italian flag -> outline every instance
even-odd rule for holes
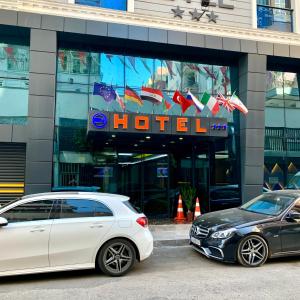
[[[207,106],[212,113],[214,115],[215,115],[219,112],[220,108],[217,100],[209,94],[206,91],[202,97],[201,102],[202,104]]]

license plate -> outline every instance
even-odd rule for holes
[[[192,236],[190,240],[191,242],[192,243],[198,246],[201,246],[201,241],[193,237]]]

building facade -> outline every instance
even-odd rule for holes
[[[118,0],[114,1],[98,0],[20,0],[12,2],[3,0],[0,5],[0,200],[4,202],[19,195],[50,191],[54,188],[69,186],[97,186],[102,191],[129,195],[134,203],[151,217],[174,217],[179,192],[199,196],[203,211],[219,209],[231,203],[244,202],[261,193],[264,187],[271,189],[283,188],[300,167],[299,81],[300,77],[300,1],[251,1],[229,0],[208,1],[174,0]],[[209,104],[204,107],[192,100],[183,104],[173,96],[177,91],[185,97],[189,91],[200,101],[205,95],[231,97],[236,94],[248,108],[248,114],[222,106],[216,112]]]

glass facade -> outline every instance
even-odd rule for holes
[[[23,125],[27,123],[28,109],[28,96],[29,74],[29,46],[24,46],[0,43],[0,108],[1,106],[0,115],[0,124],[16,124]]]
[[[291,2],[288,0],[261,0],[257,2],[257,28],[267,29],[286,32],[293,32],[293,11],[291,8]]]
[[[211,111],[206,107],[200,114],[193,105],[183,114],[180,106],[171,99],[177,89],[184,95],[189,89],[199,100],[205,91],[213,95],[219,92],[230,96],[234,85],[231,79],[233,72],[232,67],[207,65],[191,62],[187,62],[105,53],[87,52],[65,49],[59,49],[58,57],[54,159],[54,186],[98,186],[102,192],[118,193],[130,196],[133,203],[150,216],[170,217],[176,213],[176,204],[181,185],[188,185],[196,187],[204,212],[218,207],[218,203],[210,204],[210,190],[221,194],[225,186],[228,191],[229,198],[234,194],[239,196],[239,158],[235,148],[238,140],[236,124],[238,113],[231,114],[222,107],[217,117],[227,118],[229,125],[229,137],[214,140],[185,136],[184,138],[164,135],[150,136],[140,133],[128,135],[106,133],[95,136],[87,136],[88,112],[94,110],[133,113],[211,117]],[[165,99],[159,105],[145,100],[141,105],[135,102],[125,99],[125,92],[128,87],[140,96],[142,86],[149,87],[162,91]],[[117,92],[118,97],[111,100],[110,95],[95,93],[95,85]]]
[[[91,6],[106,8],[118,10],[122,10],[126,11],[127,9],[127,0],[86,0],[75,0],[75,3],[78,4],[86,5]]]
[[[293,73],[269,71],[267,74],[267,96],[265,104],[265,122],[266,126],[265,137],[265,148],[264,183],[265,187],[272,189],[281,189],[288,183],[292,176],[298,172],[300,168],[300,120],[299,116],[300,110],[300,99],[299,94],[300,74]]]

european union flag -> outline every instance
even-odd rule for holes
[[[93,95],[98,95],[103,97],[106,102],[111,102],[116,99],[116,93],[112,86],[108,86],[104,83],[96,83],[95,81],[94,86]]]

